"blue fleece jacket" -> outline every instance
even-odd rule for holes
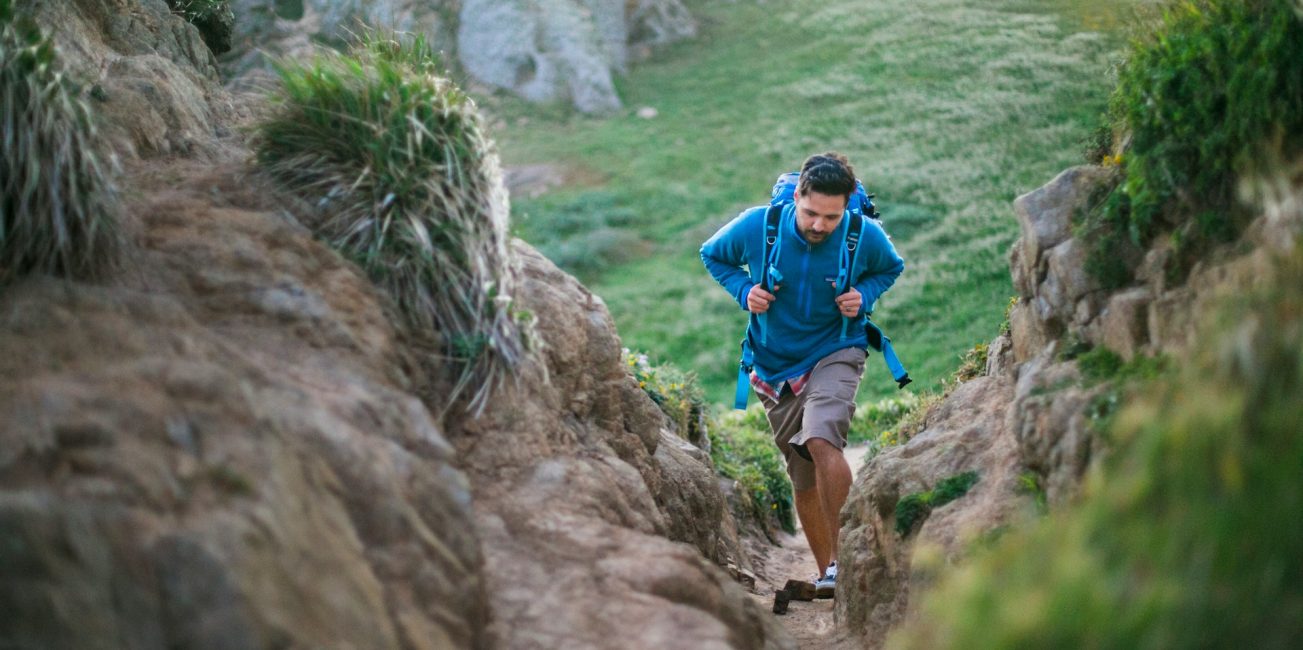
[[[843,218],[838,230],[820,244],[808,245],[797,229],[794,204],[789,204],[782,210],[777,244],[777,267],[783,278],[768,311],[766,345],[762,345],[757,314],[752,314],[746,335],[755,355],[754,369],[761,379],[773,385],[802,375],[827,354],[848,347],[868,348],[862,320],[872,311],[874,304],[904,270],[904,262],[879,224],[866,218],[859,250],[849,276],[863,298],[860,315],[847,329],[847,338],[842,340],[842,317],[835,303],[836,291],[833,285],[840,269],[850,217]],[[700,254],[707,269],[745,311],[748,292],[762,279],[765,219],[768,205],[746,210],[703,244]]]

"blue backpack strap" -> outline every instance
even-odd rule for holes
[[[780,250],[779,241],[781,236],[780,229],[781,215],[785,204],[778,204],[769,206],[766,213],[762,253],[763,267],[760,274],[759,284],[768,292],[773,293],[782,281],[782,276],[777,267]],[[767,313],[756,314],[759,329],[761,345],[767,345]]]
[[[837,281],[837,292],[839,296],[849,290],[856,266],[858,262],[860,248],[859,244],[863,233],[864,219],[857,210],[847,213],[846,219],[850,219],[846,230]],[[843,317],[842,328],[840,340],[845,341],[852,318]]]
[[[894,379],[898,384],[898,388],[902,389],[912,381],[896,354],[889,338],[870,320],[866,320],[865,329],[869,346],[883,355],[886,364]]]
[[[742,343],[742,349],[735,392],[734,409],[741,410],[746,410],[750,389],[750,374],[753,368],[754,356],[748,341],[744,339]]]

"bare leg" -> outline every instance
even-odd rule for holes
[[[828,537],[828,559],[820,562],[822,572],[827,563],[836,558],[838,550],[838,539],[840,527],[840,511],[847,498],[852,481],[852,474],[841,450],[823,439],[814,438],[807,442],[806,447],[814,460],[816,476],[816,489],[822,514],[825,519],[825,530]]]
[[[794,501],[798,516],[808,543],[818,565],[819,574],[822,575],[833,556],[830,544],[830,536],[827,527],[827,519],[824,515],[821,501],[817,488],[794,491]]]

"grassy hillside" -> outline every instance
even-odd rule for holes
[[[586,118],[559,106],[542,109],[499,97],[490,102],[505,126],[497,132],[506,165],[553,164],[570,182],[535,198],[517,198],[513,210],[517,231],[576,274],[608,302],[626,345],[699,373],[710,401],[728,400],[745,316],[706,274],[696,255],[701,242],[744,208],[764,201],[775,175],[797,166],[806,155],[830,148],[846,152],[881,205],[885,224],[908,263],[904,276],[879,304],[877,314],[921,388],[936,387],[971,346],[994,337],[1012,291],[1005,254],[1018,232],[1009,202],[1082,160],[1083,143],[1099,124],[1111,83],[1109,68],[1121,41],[1113,32],[1136,1],[992,0],[978,7],[956,0],[922,0],[906,3],[834,1],[820,3],[692,2],[702,24],[701,36],[635,67],[619,85],[629,111],[609,119]],[[861,396],[872,397],[895,391],[879,361],[871,360]],[[644,105],[656,108],[658,117],[643,120],[635,112]]]

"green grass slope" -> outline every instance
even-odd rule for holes
[[[702,24],[701,35],[635,67],[619,85],[629,111],[607,120],[581,117],[561,107],[538,109],[508,99],[495,100],[493,110],[506,125],[498,134],[506,164],[556,164],[574,181],[535,198],[517,199],[513,211],[520,234],[584,279],[608,304],[627,345],[699,373],[710,401],[729,400],[745,316],[707,275],[696,255],[701,242],[742,209],[765,201],[775,175],[796,167],[806,155],[832,148],[846,152],[881,205],[886,226],[908,264],[903,277],[879,304],[876,318],[894,339],[919,388],[936,388],[958,366],[963,352],[995,335],[1012,290],[1005,255],[1018,231],[1010,203],[1018,195],[1041,185],[1063,168],[1081,162],[1082,143],[1095,129],[1106,106],[1110,64],[1119,47],[1118,22],[1139,0],[1095,2],[996,0],[979,4],[945,0],[903,3],[838,0],[820,3],[690,2]],[[874,398],[895,390],[878,361],[871,360],[861,396]],[[658,109],[654,120],[635,115],[643,105]]]

